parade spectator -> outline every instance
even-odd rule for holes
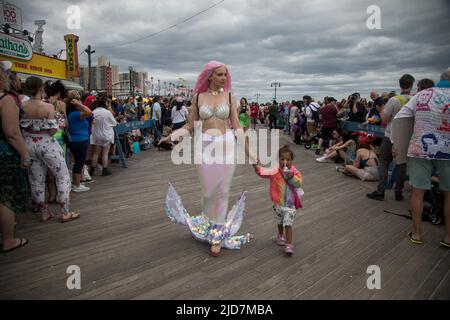
[[[47,97],[47,102],[53,105],[55,110],[55,118],[58,123],[58,129],[53,136],[62,148],[64,157],[66,156],[66,144],[68,141],[68,137],[66,133],[67,127],[66,109],[66,105],[63,101],[66,97],[67,93],[66,89],[60,80],[52,82],[46,82],[44,90]],[[49,194],[48,199],[48,203],[57,203],[56,195],[57,191],[55,178],[51,170],[48,170],[47,175],[47,185]]]
[[[359,139],[359,147],[356,154],[356,158],[353,164],[349,164],[344,166],[342,171],[338,166],[337,170],[342,172],[347,175],[358,177],[362,181],[376,181],[379,179],[378,166],[378,159],[376,154],[372,148],[372,143],[374,138],[368,135],[362,132]]]
[[[134,102],[134,97],[129,97],[127,102],[124,106],[125,116],[126,122],[131,121],[136,119],[138,115],[137,109]]]
[[[70,136],[68,146],[74,157],[75,163],[72,170],[73,175],[72,184],[72,191],[79,192],[89,191],[91,189],[81,184],[81,176],[86,158],[87,150],[89,146],[89,125],[87,118],[91,117],[94,113],[89,108],[81,103],[80,96],[78,92],[74,90],[69,90],[66,101],[67,109],[68,131]]]
[[[70,211],[70,195],[71,183],[70,176],[62,149],[59,144],[53,137],[59,128],[58,121],[55,117],[55,107],[51,104],[47,103],[42,100],[44,93],[44,86],[42,80],[34,75],[26,79],[25,85],[28,97],[29,95],[31,99],[23,103],[24,117],[19,121],[24,135],[26,145],[32,159],[33,163],[29,171],[29,181],[33,200],[42,216],[41,219],[45,222],[54,216],[48,211],[48,207],[45,201],[45,185],[47,173],[47,168],[50,169],[55,178],[57,190],[57,200],[60,205],[62,213],[62,222],[67,222],[79,218],[79,214]]]
[[[15,214],[26,212],[27,204],[27,189],[26,172],[25,168],[28,168],[33,164],[20,130],[19,121],[22,111],[14,98],[5,92],[10,91],[10,85],[7,72],[12,65],[10,61],[1,61],[0,64],[0,164],[0,230],[2,241],[2,253],[10,252],[27,244],[28,240],[24,238],[15,238],[14,234]]]
[[[347,104],[349,115],[348,121],[363,123],[365,121],[366,109],[364,105],[361,100],[360,95],[359,93],[354,93],[348,97]]]
[[[423,90],[434,87],[435,84],[433,80],[426,78],[422,79],[417,83],[418,92],[422,91]]]
[[[375,102],[378,97],[378,93],[374,90],[370,92],[370,97],[373,102]]]
[[[450,67],[441,74],[440,80],[434,87],[418,92],[398,113],[395,119],[408,118],[414,118],[414,131],[408,149],[409,181],[412,187],[411,206],[413,225],[412,232],[408,233],[408,238],[415,244],[423,244],[422,223],[423,202],[425,191],[431,189],[431,178],[433,171],[437,171],[439,179],[439,189],[444,192],[445,200],[444,206],[445,224],[445,234],[440,244],[446,248],[450,248],[450,146],[450,110],[448,101],[450,101]]]
[[[239,120],[241,125],[244,130],[244,132],[247,131],[251,124],[250,120],[250,116],[251,112],[248,103],[247,99],[243,96],[240,101],[240,104],[238,109],[239,115]]]
[[[337,125],[337,113],[338,111],[336,107],[336,100],[332,97],[326,97],[327,104],[319,110],[320,114],[321,129],[319,143],[318,141],[318,146],[315,152],[316,155],[320,155],[320,151],[325,140],[327,142],[332,138],[332,134]]]
[[[317,129],[318,129],[320,113],[319,112],[320,106],[318,103],[314,102],[311,96],[307,95],[303,96],[304,109],[304,113],[306,117],[306,133],[307,137],[313,136],[313,135],[317,134]]]
[[[342,141],[332,146],[326,151],[325,155],[321,157],[316,159],[317,162],[325,163],[334,158],[338,156],[342,159],[345,163],[350,164],[356,159],[356,144],[355,139],[348,131],[342,131]]]
[[[269,126],[270,130],[275,129],[277,129],[277,117],[279,113],[279,107],[276,101],[273,101],[268,111],[269,111]]]
[[[163,129],[162,125],[162,116],[161,105],[163,98],[162,96],[158,96],[154,98],[154,102],[151,108],[151,119],[153,119],[156,121],[155,136],[156,141],[158,141],[161,136],[162,130]]]
[[[259,116],[259,105],[257,103],[253,103],[251,109],[251,120],[253,129],[256,130],[256,126]]]
[[[89,174],[93,177],[95,173],[101,148],[102,158],[101,157],[102,172],[102,176],[109,176],[111,173],[108,169],[109,152],[111,146],[114,142],[114,128],[117,124],[108,98],[105,92],[101,92],[98,96],[93,114],[95,119],[95,124],[93,125],[90,143],[93,149],[92,163],[89,172]]]
[[[386,124],[383,140],[380,149],[380,159],[379,174],[380,180],[377,188],[374,192],[367,194],[368,198],[376,200],[384,200],[384,195],[388,178],[388,172],[390,164],[393,160],[392,151],[392,144],[390,136],[392,126],[392,122],[395,116],[399,111],[409,100],[411,98],[410,93],[414,83],[414,79],[410,74],[405,74],[400,78],[399,83],[401,90],[401,95],[390,98],[380,113],[382,122]],[[401,166],[397,166],[395,189],[395,199],[399,201],[403,200],[403,188],[406,177],[406,164],[402,164]]]
[[[184,101],[182,97],[177,97],[175,106],[173,107],[171,112],[172,124],[173,124],[171,129],[176,130],[184,126],[185,125],[188,118],[188,111],[185,105],[184,106]]]
[[[380,113],[384,106],[386,102],[385,101],[382,97],[378,97],[374,102],[372,107],[369,112],[367,118],[367,122],[374,125],[381,125],[381,117]]]

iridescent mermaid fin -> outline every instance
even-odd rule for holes
[[[245,192],[242,192],[240,197],[238,200],[229,212],[228,214],[227,225],[230,224],[230,226],[229,233],[230,237],[235,235],[240,228],[243,221],[245,206],[245,202],[247,194],[247,191],[243,191]]]
[[[190,218],[189,215],[183,205],[180,197],[171,183],[169,181],[169,186],[168,191],[166,196],[165,209],[167,215],[172,221],[180,224],[187,225],[187,219]]]

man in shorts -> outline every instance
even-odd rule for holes
[[[439,189],[443,191],[445,196],[444,213],[446,222],[444,239],[439,243],[444,247],[450,248],[450,67],[441,74],[440,80],[434,87],[421,91],[410,100],[396,115],[395,119],[408,118],[414,117],[414,131],[410,141],[408,150],[409,180],[412,187],[411,204],[413,223],[413,229],[408,235],[409,240],[415,244],[423,244],[421,222],[423,207],[423,202],[425,191],[431,188],[431,175],[435,170],[439,178]]]

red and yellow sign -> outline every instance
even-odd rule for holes
[[[67,66],[66,71],[66,75],[68,78],[72,78],[79,77],[78,54],[77,43],[79,39],[79,37],[73,34],[69,34],[64,36],[64,40],[66,41],[66,62]]]
[[[0,55],[0,61],[7,60],[13,63],[11,70],[17,72],[25,73],[26,74],[37,75],[62,79],[66,79],[66,61],[50,57],[35,53],[34,52],[31,60],[27,61],[21,60],[6,56]]]

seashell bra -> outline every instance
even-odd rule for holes
[[[206,120],[214,116],[220,119],[224,120],[228,118],[230,113],[229,106],[225,104],[223,104],[218,106],[214,109],[210,107],[207,105],[202,105],[199,109],[199,116],[202,120]]]

